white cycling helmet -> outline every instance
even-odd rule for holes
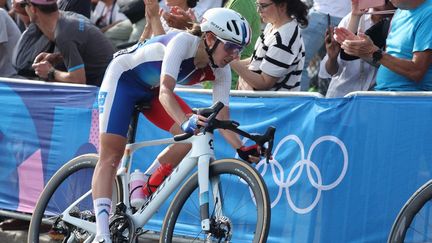
[[[203,32],[211,32],[219,38],[225,41],[228,41],[244,47],[250,42],[251,36],[251,30],[247,20],[235,11],[230,9],[224,8],[211,8],[204,13],[202,20],[200,25]]]

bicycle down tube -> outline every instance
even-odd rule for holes
[[[198,174],[202,181],[199,182],[200,186],[200,195],[208,195],[208,171],[209,163],[214,157],[213,149],[211,147],[213,139],[213,134],[209,133],[191,137],[181,142],[182,143],[192,143],[192,149],[186,157],[173,171],[150,197],[147,201],[132,217],[133,221],[137,226],[144,226],[152,216],[173,192],[196,166],[198,163]],[[202,220],[208,224],[203,226],[209,227],[208,210],[205,216],[208,216]],[[205,205],[205,201],[202,202],[200,197],[200,203]],[[207,209],[208,207],[208,199],[207,201]]]

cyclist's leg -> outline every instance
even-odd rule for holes
[[[175,135],[183,133],[179,125],[175,123],[175,122],[167,112],[159,101],[157,96],[151,101],[151,109],[143,112],[147,119],[160,128],[171,133],[171,134]],[[173,167],[177,166],[180,161],[184,158],[191,148],[191,144],[175,144],[168,147],[159,154],[155,162],[162,164],[169,164]],[[179,97],[176,94],[175,97],[180,106],[185,113],[188,114],[192,113],[191,108]]]
[[[127,132],[134,106],[139,100],[150,100],[153,96],[153,92],[149,89],[141,84],[138,80],[133,79],[123,72],[120,65],[110,65],[111,68],[108,69],[99,92],[99,113],[100,135],[100,158],[96,166],[92,183],[92,194],[94,202],[97,230],[97,237],[104,236],[105,239],[109,237],[109,215],[111,204],[112,183],[114,180],[117,167],[122,157],[125,148]]]
[[[123,153],[126,142],[126,138],[118,135],[104,133],[100,135],[100,158],[97,164],[93,175],[92,186],[92,194],[94,201],[94,205],[96,220],[97,232],[97,236],[102,237],[109,238],[109,212],[111,212],[112,185],[115,178],[116,169]]]
[[[148,181],[143,188],[144,194],[148,196],[153,192],[172,171],[180,162],[184,158],[191,148],[191,144],[173,144],[164,149],[157,157],[145,173],[151,175]],[[179,125],[175,123],[159,101],[158,96],[152,100],[152,101],[150,110],[146,110],[144,114],[151,122],[160,128],[169,132],[174,135],[182,133]],[[187,114],[192,112],[189,106],[179,97],[175,95],[176,99],[183,111]]]

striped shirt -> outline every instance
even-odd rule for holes
[[[260,37],[255,44],[255,49],[249,65],[249,69],[257,73],[261,73],[263,72],[271,76],[279,78],[275,84],[270,90],[296,91],[300,91],[300,83],[301,73],[303,69],[305,58],[305,50],[302,37],[300,31],[299,26],[296,20],[293,20],[274,30],[271,23],[267,25]]]

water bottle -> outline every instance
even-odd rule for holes
[[[130,175],[130,180],[129,184],[130,194],[130,202],[131,206],[137,209],[141,207],[145,202],[146,197],[142,189],[143,185],[146,184],[148,177],[142,172],[137,169],[132,173]]]
[[[144,186],[142,190],[145,196],[148,197],[153,193],[155,192],[157,188],[165,179],[167,177],[172,173],[173,169],[171,165],[169,164],[164,164],[159,167],[150,177],[147,182]]]

